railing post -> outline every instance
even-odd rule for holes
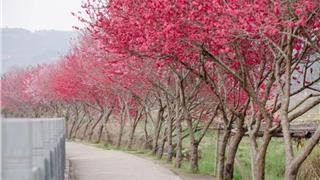
[[[65,156],[64,123],[64,119],[4,119],[2,127],[2,140],[1,144],[2,150],[2,176],[3,180],[64,180]]]
[[[31,126],[30,122],[17,119],[8,119],[4,121],[2,129],[2,141],[2,164],[3,168],[2,173],[4,180],[32,180],[32,148],[30,147],[32,143]]]
[[[41,176],[38,178],[42,179],[45,179],[45,149],[44,142],[45,144],[44,135],[46,133],[44,123],[45,123],[44,120],[34,120],[30,123],[32,123],[32,161],[33,167],[37,169],[37,173],[39,173],[40,174],[36,176]]]

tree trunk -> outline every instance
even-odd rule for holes
[[[252,158],[251,163],[251,171],[253,180],[263,180],[264,178],[264,164],[261,158],[257,158],[257,154],[256,154],[251,157]]]
[[[111,143],[111,139],[108,131],[107,125],[108,123],[113,110],[113,106],[108,112],[106,116],[105,117],[104,123],[103,124],[103,128],[102,133],[103,131],[104,130],[106,138],[106,142],[107,144]],[[100,143],[100,140],[99,141]]]
[[[198,155],[198,145],[200,145],[196,142],[193,142],[195,143],[191,145],[191,169],[192,173],[197,173],[199,172],[198,159],[199,158]]]
[[[217,179],[220,180],[224,180],[224,172],[225,154],[227,146],[227,145],[231,132],[229,129],[224,129],[224,130],[221,141],[220,141],[218,149],[217,165]]]
[[[281,107],[280,110],[281,127],[282,127],[283,136],[285,147],[286,162],[285,169],[285,180],[295,180],[297,175],[297,170],[293,170],[291,164],[294,157],[292,145],[291,136],[289,129],[289,125],[288,110],[289,97],[285,98],[283,94],[281,94],[282,99],[283,97],[282,104],[283,104],[287,105]]]
[[[101,113],[97,120],[92,126],[90,129],[89,134],[89,141],[93,140],[92,139],[93,133],[94,135],[94,130],[96,127],[100,122],[103,118],[105,113],[103,109],[100,113]]]
[[[179,117],[176,121],[176,139],[177,143],[176,150],[176,156],[175,167],[177,168],[181,168],[182,156],[182,129],[181,120]]]
[[[293,180],[297,179],[298,169],[296,169],[294,170],[289,167],[291,166],[287,167],[286,166],[285,175],[284,179],[287,180]]]
[[[216,136],[215,151],[215,170],[214,174],[217,178],[219,162],[218,164],[219,160],[218,162],[219,152],[219,147],[221,139],[221,130],[219,129],[220,127],[219,125],[218,128],[216,132]]]
[[[265,131],[264,134],[263,138],[262,143],[259,148],[260,149],[256,149],[257,145],[256,143],[252,143],[251,145],[251,149],[255,151],[250,155],[252,156],[251,165],[252,176],[254,180],[263,180],[265,177],[265,160],[268,146],[272,137],[272,135],[269,131]],[[271,127],[266,127],[269,128]]]
[[[72,135],[73,132],[77,121],[79,121],[79,109],[77,105],[75,107],[75,116],[72,122],[72,123],[71,127],[69,131],[68,138],[71,139]]]
[[[124,113],[120,116],[122,116],[120,120],[119,137],[118,135],[117,146],[118,150],[121,146],[122,138],[124,129],[125,121],[124,117]]]
[[[163,108],[161,107],[160,108],[158,112],[156,122],[155,129],[154,133],[153,142],[152,154],[155,155],[158,149],[158,141],[160,133],[162,121],[163,112]],[[161,102],[160,105],[161,106]]]
[[[191,149],[191,162],[190,160],[191,165],[191,169],[192,173],[198,173],[199,169],[198,164],[198,143],[195,138],[193,129],[192,120],[190,116],[189,117],[188,113],[189,112],[184,112],[187,119],[186,119],[189,132],[190,145]],[[186,109],[184,109],[184,111],[188,110]]]
[[[107,124],[105,124],[104,127],[105,141],[104,143],[107,144],[112,144],[112,141],[111,136],[108,130]]]
[[[244,135],[244,130],[242,126],[243,125],[241,122],[239,126],[238,124],[237,132],[232,138],[231,142],[228,147],[227,158],[227,159],[224,172],[224,178],[227,180],[232,180],[233,178],[234,164],[236,156],[237,151],[240,143]]]
[[[97,143],[100,143],[101,139],[104,126],[102,123],[99,128],[98,133]]]
[[[80,128],[82,127],[83,123],[83,118],[77,125],[74,132],[72,136],[72,138],[77,138],[77,135]]]
[[[84,123],[83,124],[84,120],[85,116],[86,116],[86,112],[84,112],[82,116],[78,122],[77,124],[76,122],[76,126],[74,131],[72,135],[72,137],[73,139],[77,137],[78,130],[82,127]]]
[[[263,180],[265,179],[265,175],[264,171],[265,167],[265,158],[263,157],[259,157],[261,158],[255,159],[255,162],[253,168],[253,180]]]
[[[319,142],[320,138],[320,125],[314,134],[303,147],[297,156],[290,162],[289,166],[286,167],[285,174],[285,180],[287,180],[296,179],[297,175],[298,172],[301,165],[310,154],[314,148]]]
[[[119,133],[117,143],[117,148],[119,149],[121,145],[123,133],[124,125],[123,127],[122,122],[120,126]]]
[[[172,161],[173,155],[173,151],[172,136],[172,121],[171,117],[169,118],[167,123],[168,123],[167,135],[168,143],[168,156],[167,161],[170,162]]]
[[[85,136],[86,136],[87,130],[89,126],[90,122],[91,124],[91,119],[86,125],[82,136],[81,139],[82,140],[84,140]]]
[[[147,122],[148,118],[146,117],[145,116],[144,127],[144,136],[145,140],[144,145],[144,149],[150,149],[149,134],[148,136],[147,125],[148,120]]]
[[[94,128],[95,127],[91,126],[88,133],[88,140],[91,142],[93,134],[94,134]]]
[[[131,128],[129,136],[128,147],[126,148],[131,149],[132,149],[133,142],[134,138],[134,134],[136,129],[137,123],[134,122],[134,123]]]
[[[167,127],[164,132],[161,140],[161,144],[159,149],[158,152],[158,158],[161,159],[162,159],[163,153],[164,152],[165,144],[167,140]]]
[[[74,127],[75,127],[76,121],[77,120],[73,120],[72,123],[71,127],[69,131],[68,138],[71,139]]]
[[[65,135],[66,135],[70,134],[68,132],[68,127],[69,117],[67,114],[65,117],[66,121],[65,119]],[[23,116],[22,115],[22,117],[23,117]]]

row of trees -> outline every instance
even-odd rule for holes
[[[153,153],[161,158],[165,152],[169,162],[175,157],[175,166],[181,168],[183,140],[188,137],[191,149],[190,160],[192,172],[198,172],[198,147],[209,128],[220,126],[222,132],[217,155],[217,179],[232,179],[235,159],[239,145],[244,136],[249,135],[252,179],[264,179],[266,153],[273,134],[282,129],[286,155],[285,179],[289,180],[296,179],[299,168],[320,140],[320,127],[297,154],[293,152],[293,144],[289,128],[290,123],[320,103],[320,65],[319,61],[320,45],[320,2],[316,0],[291,1],[287,0],[271,1],[267,0],[251,1],[244,0],[232,1],[181,0],[177,1],[111,0],[107,2],[102,0],[89,0],[82,5],[83,11],[75,15],[87,26],[80,30],[79,40],[65,57],[55,64],[13,70],[2,77],[2,103],[4,116],[65,116],[68,124],[68,137],[79,137],[79,129],[84,128],[84,133],[80,138],[92,139],[94,132],[98,132],[98,142],[105,133],[108,141],[108,134],[115,129],[108,128],[111,119],[115,119],[118,125],[118,137],[114,145],[121,147],[125,126],[129,127],[127,147],[132,148],[134,144],[135,133],[139,123],[144,129],[144,140],[145,148],[151,147]]]

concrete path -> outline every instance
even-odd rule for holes
[[[66,147],[67,149],[67,158],[71,161],[73,168],[75,174],[76,180],[183,180],[169,170],[157,164],[152,161],[129,154],[122,152],[110,150],[105,150],[97,148],[87,145],[72,142],[68,142]]]

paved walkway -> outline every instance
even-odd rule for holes
[[[153,162],[153,161],[138,157],[127,153],[110,150],[105,150],[97,148],[87,145],[72,142],[68,142],[66,147],[67,149],[67,156],[70,160],[73,166],[73,169],[75,174],[76,180],[183,180],[169,170]]]

